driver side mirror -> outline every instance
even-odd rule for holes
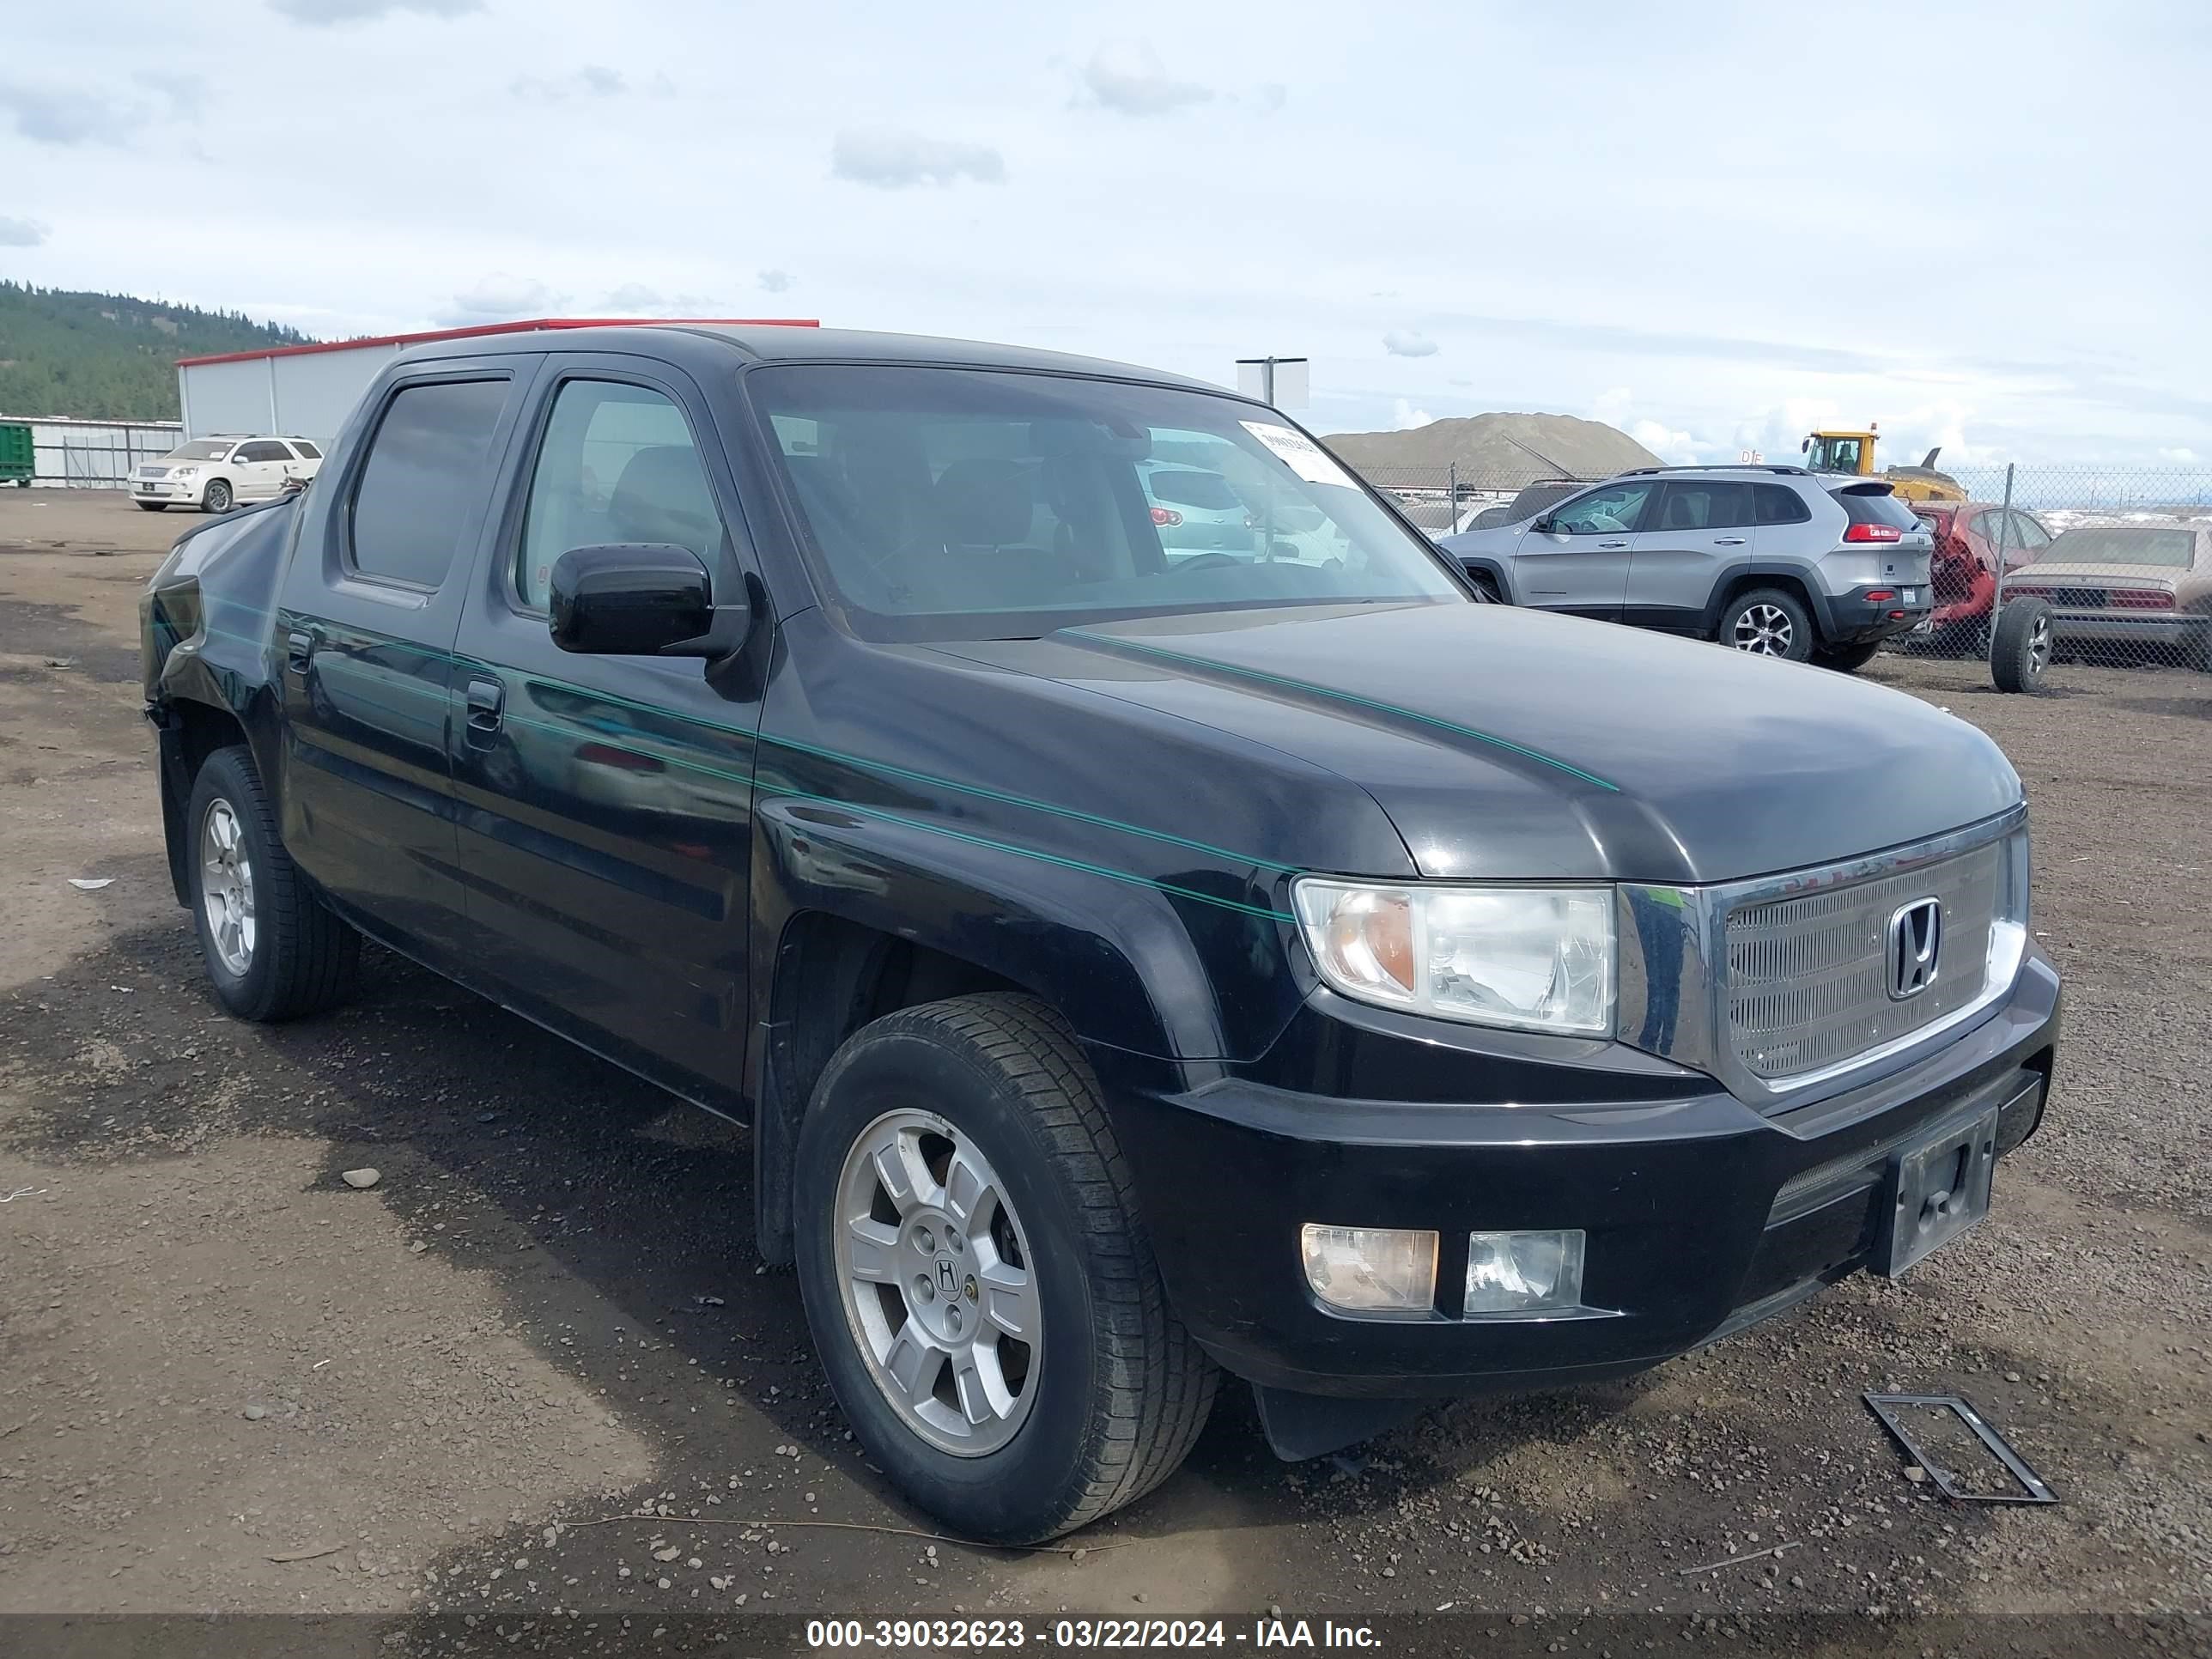
[[[1542,514],[1534,520],[1530,527],[1533,533],[1546,534],[1559,533],[1559,527],[1550,514]]]
[[[751,625],[750,606],[742,598],[735,605],[714,604],[710,574],[698,556],[684,546],[663,544],[609,544],[573,548],[560,556],[550,573],[550,629],[554,642],[562,650],[587,654],[662,655],[718,659],[730,656],[743,645]]]

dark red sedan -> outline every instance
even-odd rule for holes
[[[1996,552],[2005,508],[2000,503],[1969,502],[1913,503],[1913,512],[1928,524],[1936,544],[1931,572],[1935,609],[1915,635],[1938,649],[1973,652],[1982,647],[1996,587]],[[2008,574],[2040,556],[2054,534],[2032,514],[2014,507],[2010,532],[2004,538]]]

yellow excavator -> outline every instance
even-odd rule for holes
[[[1800,447],[1810,471],[1871,477],[1876,476],[1874,462],[1879,428],[1872,422],[1864,431],[1822,430],[1811,433]],[[1930,449],[1918,466],[1891,466],[1879,475],[1892,483],[1895,495],[1913,502],[1961,502],[1968,499],[1967,493],[1955,478],[1935,467],[1941,447]]]

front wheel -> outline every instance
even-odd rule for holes
[[[255,1021],[277,1021],[322,1011],[349,995],[357,970],[360,936],[313,894],[278,840],[275,815],[246,748],[240,744],[216,750],[205,760],[194,780],[185,821],[188,889],[207,970],[220,1000],[233,1014]]]
[[[1808,659],[1814,647],[1814,629],[1803,605],[1794,595],[1780,589],[1755,589],[1741,595],[1727,607],[1718,623],[1717,642],[1742,652],[1802,662]]]
[[[229,512],[234,503],[233,487],[225,480],[216,479],[210,482],[204,490],[202,505],[204,512],[213,514],[221,514]]]
[[[1178,1468],[1207,1419],[1218,1374],[1171,1311],[1134,1204],[1130,1175],[1099,1101],[1097,1086],[1065,1022],[1030,998],[993,993],[895,1012],[856,1032],[829,1062],[800,1131],[795,1173],[799,1282],[810,1326],[835,1393],[862,1445],[913,1500],[971,1536],[999,1543],[1035,1543],[1084,1525],[1148,1492]]]

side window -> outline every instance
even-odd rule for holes
[[[269,441],[256,441],[240,446],[234,459],[240,463],[281,462],[292,459],[281,444]]]
[[[1780,525],[1810,521],[1811,514],[1796,491],[1780,485],[1759,483],[1753,486],[1755,500],[1756,520],[1759,525]]]
[[[1553,511],[1550,516],[1555,531],[1572,535],[1594,535],[1625,532],[1634,529],[1654,486],[1648,482],[1606,486],[1580,497]]]
[[[299,457],[308,459],[321,459],[321,453],[315,446],[304,441],[290,440],[292,448]]]
[[[1662,499],[1658,528],[1668,531],[1706,531],[1746,526],[1752,523],[1752,486],[1738,482],[1698,480],[1669,482]]]
[[[2015,511],[2011,514],[2014,544],[2024,550],[2034,550],[2048,544],[2050,538],[2039,524],[2026,514]]]
[[[489,443],[509,392],[504,379],[432,383],[404,387],[386,407],[374,437],[350,507],[352,563],[363,575],[434,588],[444,580],[458,547],[460,527],[473,501],[486,488]]]
[[[723,526],[690,425],[679,407],[659,392],[617,382],[572,379],[558,389],[533,467],[516,567],[516,592],[526,607],[543,611],[548,603],[552,566],[562,554],[574,547],[611,543],[672,544],[687,548],[713,568],[723,543]]]

